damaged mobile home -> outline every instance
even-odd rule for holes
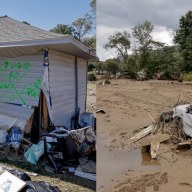
[[[78,41],[69,35],[58,34],[46,31],[40,29],[15,20],[7,16],[0,17],[0,119],[1,137],[3,137],[4,132],[13,127],[17,127],[26,132],[30,132],[31,126],[34,118],[36,125],[32,125],[32,129],[35,128],[35,135],[39,135],[41,127],[47,130],[51,121],[54,126],[63,126],[70,130],[75,128],[75,119],[80,115],[86,111],[87,79],[87,61],[96,57],[95,52]]]

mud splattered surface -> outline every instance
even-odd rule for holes
[[[139,143],[136,145],[131,143],[129,139],[138,132],[152,123],[147,114],[150,114],[154,119],[162,112],[168,111],[179,101],[192,101],[192,84],[188,83],[183,83],[168,81],[143,81],[143,82],[128,80],[112,80],[111,84],[102,86],[103,85],[97,85],[97,109],[101,109],[105,111],[105,113],[97,113],[97,170],[97,191],[103,192],[112,191],[118,192],[131,191],[143,191],[192,191],[192,185],[191,176],[192,168],[191,164],[192,162],[191,149],[185,152],[175,151],[174,147],[170,144],[161,144],[158,156],[155,162],[150,160],[150,155],[141,153]]]

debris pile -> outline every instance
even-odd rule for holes
[[[153,159],[157,157],[157,153],[160,146],[160,143],[167,141],[168,141],[174,145],[178,148],[182,146],[190,146],[192,143],[192,124],[189,122],[192,122],[192,103],[189,104],[179,105],[174,106],[173,109],[167,112],[163,112],[155,119],[152,118],[150,114],[148,114],[148,115],[152,122],[152,125],[151,125],[140,132],[131,138],[130,139],[134,142],[141,141],[141,146],[144,147],[150,147],[151,158],[153,158]]]

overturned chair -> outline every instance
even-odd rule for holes
[[[77,166],[78,164],[78,159],[80,156],[80,154],[76,147],[76,145],[70,135],[68,130],[62,127],[60,128],[58,128],[51,132],[50,133],[44,134],[41,136],[41,140],[45,141],[44,142],[44,154],[47,159],[49,163],[53,168],[56,173],[62,172],[63,168],[66,166],[71,166],[69,165]]]

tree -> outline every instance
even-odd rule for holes
[[[90,4],[91,10],[91,11],[95,16],[96,14],[96,0],[91,0]]]
[[[91,48],[95,50],[96,50],[96,35],[89,37],[85,37],[82,41],[82,43]]]
[[[82,41],[82,40],[92,29],[92,22],[89,16],[88,15],[87,13],[83,18],[79,18],[75,20],[72,24],[72,25],[75,30],[75,34],[76,38],[80,41]]]
[[[141,69],[146,68],[148,67],[146,66],[153,65],[149,62],[151,62],[151,57],[150,53],[154,48],[158,49],[157,48],[163,47],[164,44],[153,40],[151,34],[153,30],[154,26],[148,21],[146,21],[142,24],[136,25],[132,30],[132,34],[135,39],[139,42],[139,47],[138,49],[139,53],[139,57],[140,67]]]
[[[89,63],[88,66],[88,72],[92,71],[96,68],[94,64],[93,63]]]
[[[97,74],[103,74],[104,68],[105,66],[103,61],[96,61],[95,64]]]
[[[176,32],[174,39],[175,43],[179,44],[180,46],[181,51],[184,61],[183,65],[182,66],[182,70],[186,72],[188,72],[192,70],[192,11],[188,11],[184,17],[183,15],[180,19],[179,24],[179,28]]]
[[[114,59],[107,59],[105,62],[105,69],[109,74],[109,75],[113,74],[114,76],[118,71],[119,67],[117,63]]]
[[[62,24],[58,24],[58,25],[49,31],[62,34],[67,34],[75,36],[74,35],[75,29],[71,26]]]
[[[124,31],[121,33],[122,32],[117,32],[113,35],[108,38],[109,41],[104,46],[105,49],[113,49],[113,48],[117,49],[118,53],[122,56],[123,60],[123,61],[126,65],[128,62],[128,50],[130,47],[130,42],[131,44],[130,39],[130,33],[126,32],[128,31]]]

